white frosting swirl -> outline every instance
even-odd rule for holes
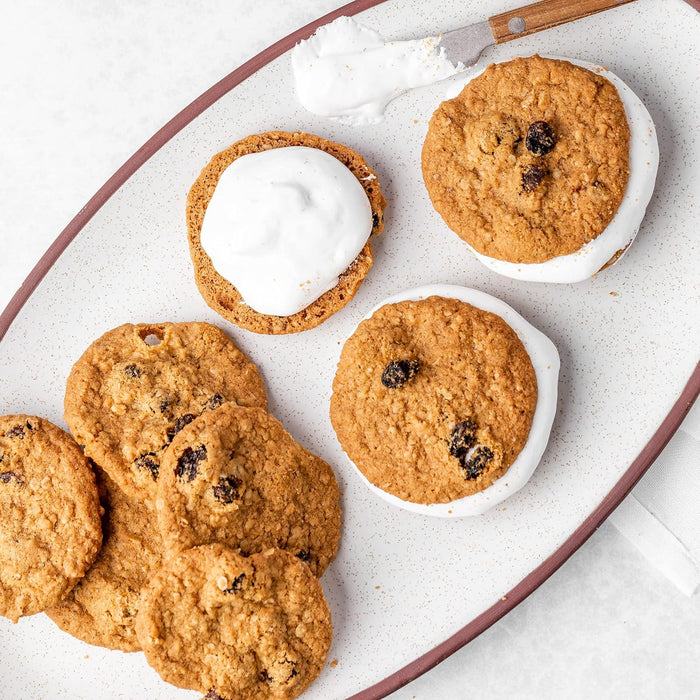
[[[221,176],[206,211],[201,230],[201,243],[217,272],[237,288],[246,304],[260,313],[282,316],[291,315],[305,308],[338,283],[338,278],[352,263],[365,245],[372,229],[372,213],[370,203],[360,182],[346,166],[325,151],[308,147],[292,146],[271,149],[242,156],[229,165]]]

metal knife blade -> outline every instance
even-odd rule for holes
[[[496,43],[488,20],[487,20],[458,29],[446,32],[441,35],[440,46],[445,52],[446,57],[454,64],[462,63],[466,67],[474,65],[478,60],[483,50]]]
[[[487,20],[458,29],[446,32],[441,35],[440,46],[444,49],[446,57],[454,64],[462,63],[466,67],[474,65],[483,51],[487,47],[578,19],[634,1],[635,0],[541,0],[541,1],[493,16]]]

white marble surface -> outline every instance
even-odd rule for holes
[[[0,50],[0,203],[0,309],[4,305],[46,248],[107,178],[172,116],[228,72],[276,40],[341,4],[332,0],[307,0],[304,4],[261,0],[251,4],[235,0],[186,1],[124,0],[120,3],[56,2],[28,0],[3,7],[4,30]],[[604,525],[554,576],[509,615],[440,666],[395,694],[396,698],[699,698],[700,694],[700,595],[687,599],[645,561],[612,526]],[[0,638],[0,652],[5,659],[13,657]],[[0,680],[0,698],[7,697]]]

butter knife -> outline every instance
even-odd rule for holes
[[[455,64],[460,62],[467,67],[475,64],[485,48],[527,35],[635,1],[636,0],[543,0],[538,2],[493,16],[484,21],[442,34],[440,44],[445,51],[446,57]]]

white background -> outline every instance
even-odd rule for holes
[[[25,2],[4,4],[0,65],[0,309],[4,306],[48,245],[113,172],[171,117],[227,73],[281,37],[341,4],[330,0],[307,0],[303,3],[227,0],[165,2],[152,0]],[[604,525],[556,574],[519,607],[439,667],[397,693],[396,698],[700,698],[700,596],[686,598],[644,560],[612,526]],[[13,655],[0,640],[0,653],[7,664]],[[474,20],[482,19],[475,4]],[[5,695],[0,674],[0,698]]]

